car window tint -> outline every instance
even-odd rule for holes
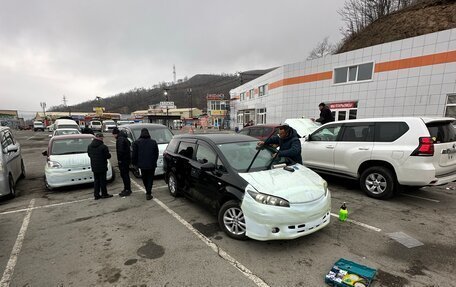
[[[166,149],[166,151],[173,153],[177,152],[176,151],[177,145],[178,147],[179,141],[176,139],[172,139],[168,145]]]
[[[87,138],[79,139],[75,138],[77,139],[63,139],[55,140],[52,145],[51,150],[51,155],[77,154],[82,153],[87,153],[88,146],[89,146],[92,141],[92,138]]]
[[[338,135],[341,127],[341,125],[333,125],[322,128],[310,136],[310,140],[313,141],[336,141]]]
[[[267,137],[268,136],[273,132],[273,128],[269,127],[265,127],[264,129],[263,127],[263,136]]]
[[[166,128],[147,128],[151,138],[155,140],[158,144],[165,144],[169,143],[173,136],[169,129],[165,127]],[[141,133],[141,129],[133,129],[133,133],[134,133],[136,139],[138,139],[139,138]]]
[[[5,131],[3,135],[2,146],[2,148],[5,148],[9,146],[14,144],[14,142],[11,135],[9,131]]]
[[[372,124],[371,126],[366,124],[362,124],[358,125],[354,125],[346,126],[344,128],[344,132],[342,136],[341,141],[356,142],[367,142],[372,141],[373,128]]]
[[[250,136],[257,137],[259,137],[263,136],[263,128],[251,128]]]
[[[454,128],[450,122],[436,122],[434,123],[430,123],[426,125],[435,143],[444,143],[456,141],[456,133]]]
[[[7,140],[4,134],[2,134],[1,137],[2,138],[1,145],[2,145],[2,149],[5,149],[8,145]]]
[[[196,145],[192,143],[182,142],[180,142],[178,150],[178,154],[187,158],[192,159],[193,159],[193,154],[196,147]]]
[[[250,129],[247,129],[245,128],[243,129],[239,132],[240,134],[249,135]]]
[[[208,163],[213,163],[215,166],[216,162],[216,158],[217,158],[216,154],[211,148],[204,144],[198,144],[198,147],[196,155],[196,159],[199,163],[203,164]]]
[[[408,131],[409,127],[408,126],[405,122],[377,122],[375,126],[375,141],[378,142],[392,142],[396,140]]]

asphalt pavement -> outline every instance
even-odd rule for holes
[[[181,197],[175,198],[170,196],[163,177],[157,177],[153,187],[154,200],[146,201],[142,182],[131,174],[133,194],[125,198],[118,197],[94,201],[91,184],[47,191],[43,182],[45,159],[41,154],[46,148],[49,137],[47,132],[15,131],[15,136],[22,146],[27,176],[17,184],[17,198],[0,199],[0,286],[324,286],[324,276],[339,258],[344,258],[379,270],[373,286],[456,286],[456,220],[456,183],[440,187],[429,187],[397,195],[389,200],[375,200],[364,195],[355,182],[325,176],[332,194],[332,218],[329,226],[315,233],[295,240],[262,242],[251,240],[239,241],[229,238],[218,227],[216,216],[197,204]],[[111,160],[116,168],[117,177],[114,182],[108,184],[108,192],[117,195],[123,187],[117,167],[114,138],[106,133],[105,140],[113,156]],[[346,201],[349,212],[349,222],[339,222],[336,218],[340,205]]]

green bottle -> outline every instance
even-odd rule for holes
[[[342,221],[346,221],[348,216],[348,211],[346,205],[346,203],[344,202],[341,207],[339,213],[339,220]]]

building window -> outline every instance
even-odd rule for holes
[[[245,100],[245,93],[240,93],[240,99],[241,101]]]
[[[249,92],[250,97],[248,98],[252,99],[254,96],[254,89],[251,89]]]
[[[373,71],[373,67],[374,65],[372,61],[371,63],[367,63],[358,65],[351,66],[338,68],[334,69],[334,83],[337,84],[351,82],[357,82],[364,81],[372,79]]]
[[[257,109],[256,115],[257,113],[257,118],[256,123],[259,124],[266,124],[266,108],[262,108],[264,109]]]
[[[239,112],[237,115],[237,122],[239,125],[243,125],[244,121],[243,118],[244,120],[244,116],[243,112]]]
[[[447,117],[451,117],[456,118],[456,94],[449,94],[447,97],[447,102],[446,106],[445,115]]]
[[[260,97],[265,95],[266,93],[266,85],[263,85],[259,87],[259,95]]]

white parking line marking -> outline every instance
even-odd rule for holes
[[[250,270],[235,259],[214,243],[208,238],[197,230],[190,224],[159,200],[155,198],[153,200],[158,204],[181,223],[191,231],[202,241],[207,245],[222,258],[226,261],[231,265],[237,269],[248,278],[254,282],[257,286],[266,287],[270,286],[260,278],[254,274]],[[132,180],[132,183],[136,185],[139,188],[145,191],[135,180]]]
[[[12,251],[8,262],[0,282],[0,287],[8,287],[10,284],[16,263],[17,263],[18,256],[21,250],[24,238],[30,221],[31,215],[35,201],[35,199],[31,199],[26,215],[24,218],[23,223],[20,230],[14,246]]]
[[[372,226],[369,225],[364,223],[349,219],[346,220],[346,221],[360,226],[377,232],[381,232],[382,230],[382,229]],[[338,218],[339,216],[337,214],[331,213],[331,216]]]
[[[28,138],[25,140],[29,140],[35,137],[36,136],[32,136]]]
[[[402,193],[403,196],[406,196],[419,199],[425,200],[437,203],[441,202],[438,200],[427,198],[414,195],[413,195]]]
[[[15,213],[27,211],[30,209],[31,210],[39,209],[52,207],[64,205],[81,202],[89,200],[91,200],[91,198],[88,198],[79,200],[72,201],[59,203],[46,205],[33,207],[31,208],[17,209],[19,210],[8,211],[0,213],[0,215],[3,215]]]

